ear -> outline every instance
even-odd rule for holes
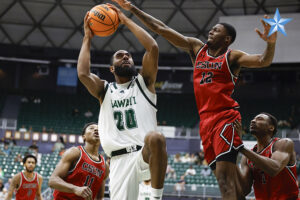
[[[269,131],[273,133],[275,128],[273,125],[269,125]]]
[[[113,73],[114,73],[115,69],[114,66],[110,66],[110,72]]]
[[[83,135],[82,134],[82,138],[85,143],[85,139],[87,139],[85,137],[87,136]]]
[[[231,38],[233,37],[229,36],[225,36],[225,43],[229,45],[231,42]]]

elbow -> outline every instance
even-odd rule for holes
[[[272,60],[266,59],[265,60],[262,56],[259,61],[259,66],[263,68],[266,67],[270,67],[272,63]]]
[[[150,48],[151,48],[152,53],[153,52],[157,52],[158,53],[159,52],[159,48],[157,43],[155,42],[157,41],[154,41]]]
[[[275,167],[268,171],[267,174],[268,174],[272,177],[274,177],[278,175],[279,174],[281,170],[280,166],[275,166]]]
[[[261,65],[261,67],[266,68],[266,67],[270,67],[271,66],[271,62],[262,62]]]
[[[82,72],[78,72],[78,77],[80,81],[81,81],[87,78],[89,76],[87,74]]]

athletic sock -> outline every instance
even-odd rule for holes
[[[163,188],[159,189],[156,189],[151,187],[150,192],[151,190],[151,200],[162,200],[163,190]]]

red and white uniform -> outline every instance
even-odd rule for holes
[[[34,200],[36,196],[36,194],[38,190],[39,185],[38,180],[38,174],[35,172],[34,178],[30,181],[24,176],[23,172],[21,172],[21,182],[19,187],[16,191],[16,200]]]
[[[249,160],[247,160],[247,165],[251,168],[253,176],[254,183],[253,184],[255,196],[256,200],[297,200],[299,191],[298,187],[297,182],[296,161],[293,166],[286,166],[279,174],[274,177],[269,176],[268,174],[261,170],[255,167],[255,165]],[[271,158],[273,152],[273,146],[275,142],[279,140],[279,138],[274,138],[267,147],[266,147],[261,151],[257,153],[257,145],[252,150],[260,155]]]
[[[205,158],[210,165],[214,163],[217,157],[231,151],[232,148],[238,149],[243,145],[241,140],[237,133],[234,130],[232,123],[236,119],[241,120],[240,114],[237,110],[239,104],[233,100],[231,96],[234,90],[235,83],[238,79],[231,73],[227,58],[231,50],[229,49],[223,54],[217,57],[210,56],[208,53],[208,46],[206,43],[199,51],[197,54],[194,67],[194,92],[199,115],[200,115],[200,133],[205,154]]]
[[[80,157],[75,166],[69,173],[69,174],[65,179],[65,181],[72,184],[80,187],[85,186],[89,186],[92,191],[93,195],[93,199],[95,198],[99,191],[102,184],[106,184],[103,182],[105,175],[105,162],[103,156],[99,155],[100,161],[96,161],[91,158],[82,146],[79,146],[80,152]],[[68,199],[77,200],[84,200],[84,198],[78,196],[72,193],[66,193],[55,190],[53,196],[54,196],[54,200],[70,200]]]

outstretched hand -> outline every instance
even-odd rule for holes
[[[269,32],[271,27],[270,25],[263,21],[263,19],[260,19],[261,22],[264,28],[264,30],[262,34],[257,28],[255,30],[260,37],[261,38],[265,41],[267,42],[274,43],[276,42],[277,36],[277,32],[274,33],[268,37]],[[269,17],[266,15],[264,15],[264,18],[268,19]]]
[[[90,38],[92,38],[94,35],[89,26],[89,22],[90,18],[89,15],[89,11],[88,11],[85,16],[84,21],[84,35]]]
[[[123,24],[124,24],[127,19],[128,19],[126,15],[118,8],[114,5],[109,3],[106,3],[107,6],[112,9],[116,12],[117,12],[119,19],[120,23]]]
[[[125,10],[129,11],[131,9],[132,5],[130,1],[124,0],[111,0],[114,2],[118,4],[119,6]]]

